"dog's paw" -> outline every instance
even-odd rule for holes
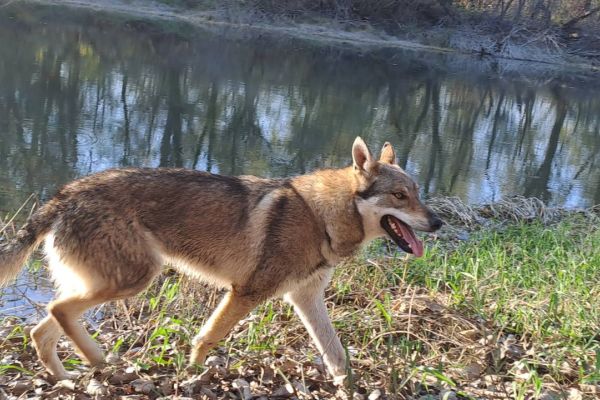
[[[56,381],[71,381],[76,380],[82,375],[81,372],[77,371],[63,371],[53,376]]]

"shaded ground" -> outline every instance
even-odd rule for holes
[[[547,208],[535,199],[518,198],[475,209],[455,199],[433,199],[432,204],[451,223],[437,236],[427,237],[427,253],[420,261],[404,256],[384,242],[376,243],[338,268],[327,299],[332,318],[352,358],[353,377],[345,388],[335,388],[324,372],[322,361],[290,307],[279,301],[266,303],[241,322],[207,361],[206,369],[191,372],[184,370],[190,339],[219,299],[221,293],[173,273],[166,274],[141,297],[100,307],[87,317],[88,326],[109,353],[110,366],[91,370],[82,365],[66,340],[61,342],[58,349],[67,366],[82,373],[78,380],[55,382],[40,369],[27,335],[33,324],[14,318],[5,318],[1,330],[0,387],[5,398],[79,398],[128,396],[132,398],[267,398],[442,399],[465,398],[495,399],[512,398],[577,399],[600,397],[600,337],[600,310],[597,283],[600,278],[600,233],[597,229],[598,215],[595,209],[578,212]]]

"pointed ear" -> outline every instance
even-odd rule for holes
[[[395,152],[392,146],[389,142],[385,142],[381,151],[381,153],[379,161],[383,163],[394,164],[396,164],[396,157]]]
[[[370,152],[366,144],[360,137],[356,137],[352,148],[353,164],[355,169],[362,171],[367,171],[367,167],[372,161],[372,157]]]

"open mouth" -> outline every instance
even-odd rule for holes
[[[423,254],[423,244],[416,236],[412,228],[400,220],[390,215],[386,215],[380,221],[381,225],[395,243],[405,252],[413,254],[417,257],[421,257]]]

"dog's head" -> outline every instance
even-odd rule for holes
[[[363,224],[367,240],[387,235],[403,250],[418,257],[423,254],[423,244],[416,236],[413,229],[430,232],[438,230],[443,224],[442,220],[420,200],[418,186],[396,162],[395,152],[390,143],[384,143],[379,160],[373,158],[366,144],[361,138],[357,137],[353,145],[352,152],[355,177],[357,181],[356,202],[357,207],[363,219]]]

